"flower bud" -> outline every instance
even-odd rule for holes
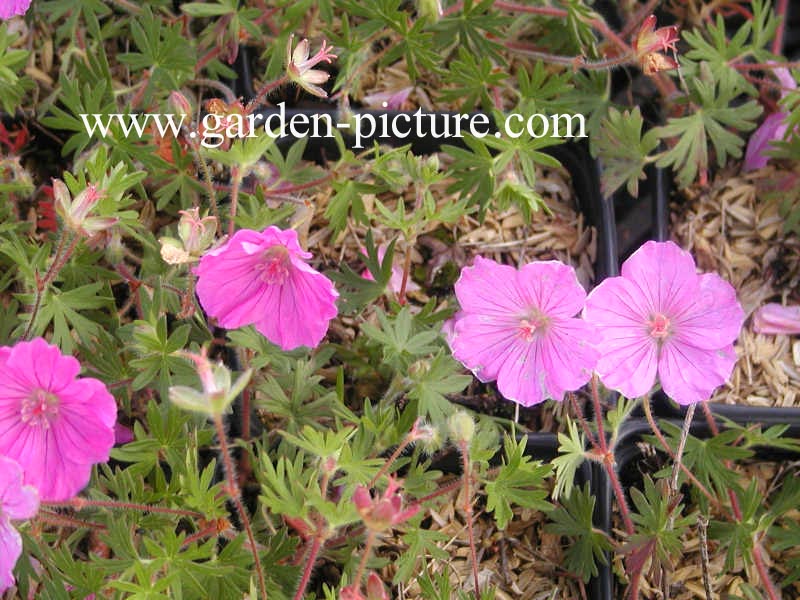
[[[216,217],[212,216],[207,216],[200,218],[198,208],[191,208],[193,209],[179,211],[181,215],[178,227],[178,232],[180,237],[183,242],[184,248],[188,254],[199,257],[213,244],[216,233],[217,223]]]
[[[371,571],[367,579],[366,588],[366,600],[390,600],[385,587],[379,576],[374,572]]]
[[[448,421],[451,439],[457,443],[470,444],[473,438],[475,431],[475,423],[472,417],[464,411],[458,411],[451,416]]]
[[[173,91],[170,95],[168,101],[170,107],[176,114],[181,115],[191,116],[193,112],[191,105],[184,95],[177,91]]]
[[[785,306],[775,303],[769,303],[759,308],[755,313],[753,317],[753,328],[757,333],[768,334],[800,334],[800,306]]]
[[[53,185],[55,211],[62,219],[66,228],[77,234],[89,237],[98,232],[108,229],[118,221],[115,217],[89,217],[91,212],[104,193],[91,183],[73,199],[67,185],[62,181],[54,178]]]
[[[417,11],[420,17],[428,18],[432,22],[437,22],[443,13],[441,4],[441,0],[417,0]]]
[[[251,369],[242,374],[236,382],[232,384],[230,370],[220,363],[212,364],[205,354],[205,350],[200,355],[182,351],[178,353],[193,361],[203,389],[199,391],[186,386],[170,386],[169,391],[170,400],[185,410],[203,413],[209,416],[220,415],[224,413],[249,382],[252,373]]]

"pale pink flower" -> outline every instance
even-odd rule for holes
[[[224,245],[205,254],[194,271],[198,277],[196,289],[201,304],[209,316],[216,318],[220,326],[229,329],[252,325],[270,341],[287,351],[301,346],[316,347],[327,332],[329,323],[337,314],[336,300],[338,295],[331,281],[305,262],[313,256],[300,248],[296,231],[270,226],[261,233],[251,230],[240,230]]]
[[[785,136],[788,125],[786,121],[789,115],[783,111],[777,111],[767,116],[763,122],[751,135],[747,145],[743,166],[745,172],[765,167],[769,159],[766,153],[772,149],[772,142],[782,140]],[[781,88],[780,98],[784,98],[789,91],[797,89],[797,84],[787,68],[775,68],[774,74],[780,82]]]
[[[286,72],[289,79],[313,95],[323,98],[327,97],[327,93],[319,85],[327,82],[330,76],[326,71],[312,68],[322,62],[331,63],[337,56],[331,52],[333,46],[327,46],[327,42],[323,40],[322,47],[313,57],[309,57],[310,53],[310,45],[307,39],[300,41],[292,52],[292,47],[294,37],[293,33],[287,41],[286,57],[287,65]]]
[[[800,306],[785,306],[775,303],[769,303],[759,308],[755,313],[753,317],[753,328],[755,332],[765,334],[800,334]]]
[[[483,381],[496,380],[500,393],[506,398],[527,407],[549,399],[562,400],[565,392],[578,389],[588,381],[599,354],[592,342],[593,332],[591,327],[575,316],[583,307],[586,293],[578,281],[574,269],[558,261],[542,261],[526,264],[518,270],[477,256],[474,265],[463,269],[454,289],[462,310],[456,315],[448,341],[455,357]]]
[[[0,454],[14,459],[22,466],[26,483],[37,488],[43,501],[60,501],[70,499],[88,484],[93,464],[107,461],[115,439],[114,427],[117,413],[115,400],[101,381],[93,378],[77,378],[81,368],[78,361],[70,356],[64,356],[57,347],[38,337],[30,342],[22,341],[11,347],[0,347],[0,432]]]
[[[23,484],[23,471],[19,464],[10,458],[0,455],[0,594],[15,584],[13,570],[22,550],[21,537],[10,521],[33,518],[38,511],[39,499],[37,491],[33,486]]]
[[[56,212],[63,221],[66,228],[79,235],[90,236],[108,229],[119,220],[114,217],[106,217],[90,216],[94,208],[104,193],[91,183],[73,199],[69,190],[64,182],[53,178],[54,203]]]
[[[393,264],[392,271],[388,286],[394,294],[399,294],[402,288],[403,272],[403,268],[397,264]],[[406,283],[406,292],[420,290],[419,286],[409,276]],[[377,248],[377,255],[379,262],[383,262],[387,249],[386,245],[382,244]],[[368,268],[360,274],[365,279],[373,281],[375,280]],[[361,248],[361,252],[365,257],[367,253],[365,248]]]
[[[723,384],[730,375],[736,360],[733,344],[742,326],[744,314],[732,286],[715,274],[697,274],[693,257],[672,242],[650,242],[644,244],[622,265],[621,276],[606,279],[588,295],[583,318],[597,327],[602,354],[596,370],[605,385],[630,397],[644,396],[650,392],[658,375],[664,393],[682,405],[707,400],[715,388]]]
[[[31,0],[0,0],[0,19],[8,19],[14,16],[20,16],[25,14],[31,4]]]

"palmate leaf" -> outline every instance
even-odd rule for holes
[[[671,167],[676,171],[678,182],[684,186],[690,185],[700,172],[704,176],[710,164],[709,143],[713,146],[717,165],[724,166],[729,156],[736,158],[741,157],[744,140],[731,130],[742,132],[750,131],[756,127],[756,119],[761,113],[761,107],[753,100],[737,106],[730,105],[743,90],[734,77],[727,71],[722,72],[719,80],[715,80],[707,63],[700,63],[700,77],[691,80],[692,92],[690,100],[695,104],[687,116],[669,119],[667,125],[656,128],[659,139],[678,141],[655,163],[662,167]]]
[[[569,496],[562,500],[562,507],[558,508],[551,512],[550,517],[553,522],[546,525],[545,531],[572,538],[572,542],[567,546],[564,556],[566,569],[580,577],[585,581],[598,573],[596,562],[607,564],[606,551],[611,549],[612,545],[608,539],[601,531],[595,530],[592,519],[595,501],[587,483],[582,489],[576,487]]]
[[[631,111],[621,112],[610,106],[607,117],[603,120],[599,135],[596,139],[596,151],[603,165],[601,185],[604,196],[610,195],[623,185],[626,185],[628,192],[634,197],[638,196],[639,180],[645,179],[644,169],[648,162],[648,156],[658,145],[658,135],[653,129],[642,135],[643,119],[638,105]]]
[[[571,494],[577,470],[585,459],[585,442],[583,434],[579,432],[576,423],[567,417],[567,428],[568,434],[558,433],[559,449],[559,455],[552,461],[556,474],[556,484],[552,496],[555,501],[561,496]]]
[[[548,493],[543,484],[546,477],[553,471],[549,465],[544,465],[539,461],[534,461],[524,454],[526,441],[524,437],[517,443],[510,436],[505,437],[505,456],[503,465],[494,479],[485,485],[487,496],[487,509],[493,512],[499,529],[504,530],[513,515],[512,504],[527,508],[544,511],[552,510],[553,506],[544,500]]]

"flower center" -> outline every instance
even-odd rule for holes
[[[285,246],[281,245],[277,245],[266,250],[262,256],[262,261],[256,266],[256,270],[260,272],[259,278],[266,283],[276,285],[280,285],[284,283],[289,276],[291,268],[291,261],[289,253]]]
[[[650,336],[659,340],[663,340],[669,336],[671,332],[670,329],[670,320],[665,315],[658,313],[647,323],[649,330]]]
[[[519,334],[522,339],[527,342],[533,341],[538,331],[541,334],[546,323],[545,319],[540,317],[533,317],[529,319],[521,319],[519,325]]]
[[[21,410],[21,420],[31,426],[39,426],[48,429],[53,421],[58,417],[59,409],[59,400],[57,396],[42,389],[37,389],[29,396],[22,401]]]

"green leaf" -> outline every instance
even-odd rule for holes
[[[585,459],[585,441],[582,433],[578,431],[577,424],[567,417],[567,434],[558,433],[559,449],[559,455],[552,462],[556,475],[556,483],[552,496],[555,501],[563,495],[570,496],[572,492],[577,470]]]
[[[645,179],[644,169],[647,164],[649,155],[659,144],[656,131],[652,130],[642,135],[643,119],[638,105],[632,112],[627,110],[621,113],[615,107],[610,107],[607,117],[603,120],[599,135],[596,139],[596,152],[603,165],[601,176],[602,194],[607,197],[624,184],[631,196],[637,197],[639,181]]]

